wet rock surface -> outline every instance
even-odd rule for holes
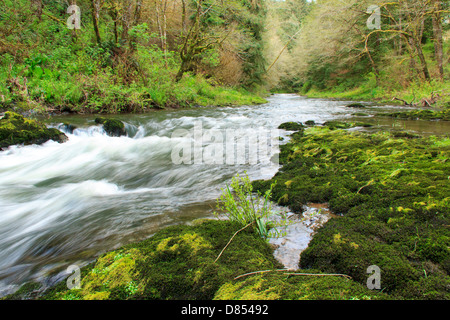
[[[304,207],[304,212],[302,216],[291,213],[288,213],[290,224],[284,228],[285,235],[280,237],[271,239],[270,242],[275,248],[274,253],[275,258],[288,269],[295,270],[299,268],[300,255],[308,246],[316,230],[325,224],[331,217],[331,215],[327,205],[314,204],[310,204]]]

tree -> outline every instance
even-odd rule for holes
[[[438,66],[439,79],[442,81],[444,80],[444,69],[443,64],[444,64],[443,41],[442,20],[442,16],[441,14],[442,10],[441,1],[437,0],[432,0],[433,8],[432,18],[433,28],[433,40],[435,51],[435,58],[437,62]]]
[[[101,45],[101,38],[99,28],[99,16],[102,5],[103,4],[103,0],[91,0],[91,4],[93,27],[97,43],[97,44]]]

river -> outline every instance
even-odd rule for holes
[[[344,107],[350,102],[306,98],[289,94],[278,94],[270,97],[267,104],[257,106],[192,108],[187,110],[166,110],[140,114],[117,115],[113,117],[125,121],[128,137],[110,137],[94,122],[95,116],[56,116],[45,120],[48,126],[59,127],[62,122],[69,122],[78,128],[72,133],[66,132],[70,140],[62,145],[51,141],[41,146],[12,147],[0,153],[0,296],[14,291],[22,284],[31,280],[42,281],[49,285],[60,279],[70,264],[85,265],[100,254],[131,242],[143,240],[162,228],[213,216],[216,200],[227,183],[235,174],[247,172],[251,179],[270,179],[279,168],[272,154],[262,154],[255,163],[245,162],[205,164],[201,162],[174,164],[173,151],[183,139],[196,139],[195,134],[191,137],[174,137],[175,131],[193,132],[199,125],[204,132],[224,133],[230,131],[240,135],[244,132],[272,132],[269,142],[276,146],[279,137],[274,135],[279,125],[285,122],[314,120],[317,124],[333,119],[349,119],[356,110]],[[427,123],[424,130],[429,133],[449,132],[448,123]],[[364,117],[367,121],[389,126],[407,127],[409,123]],[[363,111],[369,113],[394,109],[389,106],[372,105]],[[282,136],[288,135],[284,131],[278,133]]]

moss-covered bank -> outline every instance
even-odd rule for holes
[[[385,113],[378,113],[377,116],[384,116],[398,119],[413,120],[437,120],[450,121],[450,109],[446,109],[441,111],[431,110],[417,110],[401,112]]]
[[[273,192],[273,200],[299,213],[307,202],[329,203],[330,209],[340,217],[331,220],[317,232],[309,246],[301,255],[300,268],[317,268],[323,272],[348,274],[361,284],[365,284],[368,277],[367,268],[372,265],[380,266],[383,291],[396,298],[417,299],[450,299],[450,186],[449,182],[450,164],[450,139],[433,137],[426,138],[380,132],[372,134],[331,129],[327,127],[315,127],[293,135],[290,143],[282,147],[281,160],[284,166],[272,180],[254,182],[255,188],[263,192],[275,179],[278,183]]]
[[[27,145],[44,143],[50,140],[53,140],[61,143],[67,141],[67,136],[58,130],[53,128],[48,128],[43,124],[37,121],[25,118],[21,115],[11,112],[6,112],[0,120],[0,150],[4,149],[12,145],[23,144]]]
[[[81,270],[81,288],[69,290],[64,280],[37,298],[43,300],[143,300],[160,300],[265,299],[386,299],[386,295],[371,291],[352,280],[338,277],[302,276],[289,277],[283,272],[251,275],[235,280],[235,277],[251,272],[263,270],[276,270],[282,267],[273,257],[273,250],[266,241],[250,228],[239,233],[215,263],[215,261],[234,233],[241,228],[238,224],[229,221],[201,220],[190,226],[175,226],[162,230],[147,240],[104,254],[95,261]],[[35,284],[27,284],[15,294],[11,295],[6,299],[37,299],[34,293],[37,289]],[[310,270],[302,272],[315,272]]]

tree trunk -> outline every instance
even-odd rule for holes
[[[115,8],[110,11],[110,15],[113,21],[113,29],[115,44],[118,44],[119,39],[118,34],[118,13],[116,8]]]
[[[138,25],[140,23],[141,17],[142,0],[136,0],[136,5],[134,17],[134,25]]]
[[[92,10],[93,26],[95,34],[97,43],[100,45],[101,43],[101,39],[99,29],[99,17],[100,5],[98,1],[99,0],[91,0]]]
[[[183,36],[186,30],[186,1],[184,0],[182,0],[182,34]]]
[[[417,40],[410,37],[412,47],[414,48],[419,59],[421,66],[421,71],[426,81],[430,81],[431,80],[429,71],[427,63],[423,53],[422,46],[420,40]]]
[[[439,80],[444,81],[444,73],[443,62],[444,58],[443,51],[443,42],[442,27],[440,9],[441,9],[440,0],[433,0],[434,9],[434,13],[432,14],[433,32],[435,55],[435,59],[438,65]]]

